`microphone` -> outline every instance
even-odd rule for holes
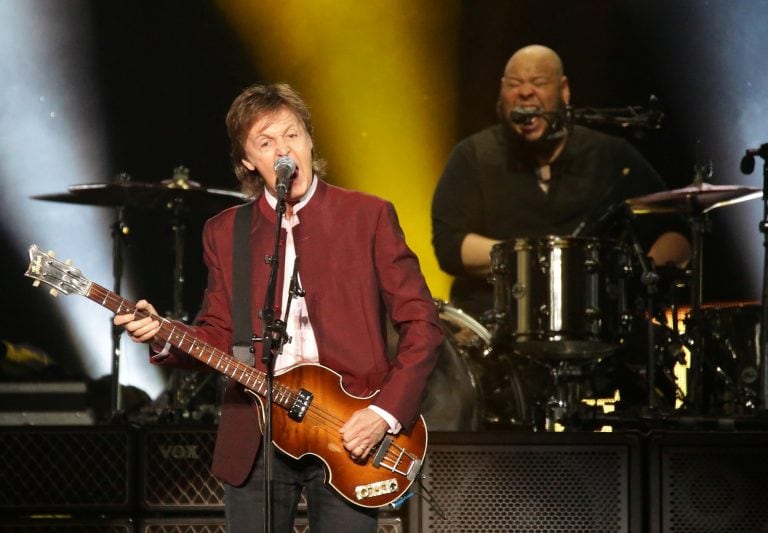
[[[296,164],[292,158],[288,156],[281,156],[276,160],[274,167],[276,174],[276,195],[279,200],[284,198],[290,185],[290,181],[293,179],[296,168]]]
[[[755,165],[755,161],[754,156],[756,151],[747,149],[745,154],[741,160],[740,165],[740,169],[743,174],[747,175],[751,174],[754,170]]]
[[[532,122],[533,118],[546,116],[546,113],[538,109],[528,108],[521,108],[517,107],[511,111],[510,116],[511,121],[516,124],[526,125]]]

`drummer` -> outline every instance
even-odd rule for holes
[[[434,194],[432,206],[433,244],[441,269],[456,277],[450,292],[452,304],[477,317],[493,308],[493,289],[487,278],[491,270],[490,253],[493,245],[508,239],[574,235],[626,239],[626,233],[635,234],[642,248],[656,265],[684,266],[690,258],[691,250],[684,221],[656,216],[644,217],[628,222],[616,219],[632,219],[623,208],[623,200],[667,189],[660,177],[638,150],[623,139],[569,123],[564,112],[572,94],[561,60],[555,51],[542,45],[529,45],[515,52],[508,61],[501,78],[497,109],[499,123],[482,130],[459,142],[452,151]],[[624,236],[612,234],[622,229]]]

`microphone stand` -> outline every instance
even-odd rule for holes
[[[594,108],[590,107],[580,108],[574,108],[566,105],[566,115],[568,123],[578,123],[590,125],[613,125],[625,128],[659,129],[664,116],[663,112],[658,109],[658,100],[655,96],[651,95],[648,109],[638,106],[629,106],[621,108]]]
[[[270,265],[270,270],[264,305],[260,313],[264,327],[262,337],[253,335],[252,339],[253,343],[262,342],[262,361],[265,366],[266,382],[263,437],[264,466],[265,470],[264,481],[265,508],[264,517],[264,533],[269,533],[273,532],[272,500],[273,458],[272,431],[272,403],[273,399],[274,363],[277,355],[282,352],[282,346],[287,341],[286,322],[275,317],[275,297],[277,277],[279,266],[279,251],[280,233],[284,214],[286,209],[284,195],[278,195],[276,209],[277,219],[275,231],[273,254],[265,257],[265,262]],[[255,353],[255,345],[251,348]]]
[[[760,370],[759,381],[759,388],[760,394],[758,408],[762,411],[768,410],[768,333],[766,329],[768,325],[768,200],[766,193],[768,189],[768,144],[763,144],[754,154],[764,159],[763,168],[763,217],[759,225],[759,230],[763,234],[764,256],[762,293],[761,300],[762,308],[759,339],[760,345],[760,355],[759,366]]]

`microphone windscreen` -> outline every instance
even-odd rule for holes
[[[740,163],[740,169],[742,173],[747,175],[753,173],[755,165],[755,161],[754,157],[750,154],[746,154],[742,159]]]

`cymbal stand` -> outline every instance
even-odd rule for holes
[[[172,212],[172,226],[174,237],[174,264],[173,287],[173,305],[172,318],[186,322],[189,317],[187,313],[183,308],[183,293],[185,280],[184,273],[184,257],[185,247],[186,225],[185,221],[188,214],[188,209],[182,197],[177,197],[172,200],[168,207]]]
[[[130,232],[125,216],[125,207],[120,205],[117,209],[117,217],[111,228],[111,234],[113,245],[112,255],[113,259],[113,270],[114,290],[115,294],[121,294],[121,283],[124,265],[123,254],[123,248],[124,240]],[[112,330],[112,350],[110,396],[110,413],[113,418],[122,410],[122,401],[119,382],[121,352],[120,347],[120,340],[124,329],[113,324],[110,319]],[[126,182],[130,180],[130,176],[124,172],[117,175],[117,181]]]
[[[690,342],[690,361],[687,386],[688,398],[688,406],[697,414],[704,414],[704,393],[703,382],[704,364],[702,348],[701,307],[703,296],[703,234],[710,229],[710,221],[706,214],[699,209],[690,209],[689,221],[692,231],[692,248],[691,305],[690,316],[686,328],[686,336]]]
[[[181,194],[171,199],[166,206],[171,215],[171,225],[174,237],[173,296],[173,310],[165,315],[172,319],[187,322],[189,318],[188,314],[183,308],[183,295],[185,279],[184,270],[186,228],[186,222],[189,212],[189,207]],[[183,380],[180,370],[176,369],[171,371],[169,387],[170,393],[169,402],[171,411],[175,413],[187,403],[191,398],[182,398],[181,384]],[[185,167],[179,166],[174,168],[172,178],[163,182],[170,189],[189,189],[189,170]]]
[[[703,298],[703,249],[704,233],[710,229],[710,222],[706,212],[698,203],[696,197],[692,195],[686,198],[688,218],[692,233],[692,251],[691,308],[689,322],[686,326],[686,336],[690,342],[690,361],[687,384],[687,389],[689,400],[687,407],[697,415],[705,414],[704,379],[704,360],[702,348],[703,339],[701,317],[701,306]],[[703,182],[714,174],[711,161],[702,162],[699,151],[700,147],[697,143],[697,161],[694,167],[694,186],[701,187]]]
[[[172,219],[171,224],[174,237],[173,297],[173,310],[168,314],[169,318],[186,322],[189,317],[183,307],[183,293],[185,280],[184,273],[184,260],[186,229],[185,221],[188,213],[188,208],[182,197],[178,196],[172,200],[167,207],[171,213]],[[176,369],[171,371],[169,388],[171,393],[170,398],[170,408],[174,412],[183,407],[190,398],[182,402],[180,387],[182,378],[180,370]]]

